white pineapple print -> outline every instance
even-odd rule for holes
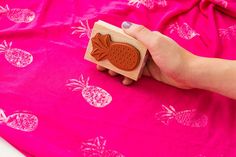
[[[95,107],[101,108],[107,106],[112,101],[112,97],[108,92],[103,89],[99,87],[93,86],[89,86],[88,84],[89,78],[85,81],[83,77],[83,75],[81,75],[79,80],[75,79],[69,79],[67,84],[65,85],[67,86],[73,91],[83,90],[82,91],[82,95],[85,100],[91,105]]]
[[[4,53],[5,55],[5,59],[14,66],[17,67],[21,68],[25,67],[30,64],[31,64],[33,60],[33,56],[28,52],[17,48],[11,48],[12,44],[12,42],[9,43],[9,44],[4,40],[2,44],[0,44],[0,53]]]
[[[208,121],[208,117],[205,115],[197,115],[197,113],[195,109],[191,110],[186,110],[178,112],[176,112],[173,106],[169,106],[169,108],[164,105],[162,105],[162,107],[163,111],[156,113],[156,118],[166,125],[168,125],[170,120],[173,119],[174,119],[180,124],[185,126],[194,127],[204,127],[207,125]]]
[[[189,40],[195,37],[195,36],[199,36],[201,34],[199,34],[194,30],[186,23],[183,23],[181,26],[177,23],[170,25],[169,30],[170,30],[170,34],[174,33],[175,31],[179,36],[180,37],[184,39]]]
[[[108,149],[105,148],[106,144],[106,141],[104,137],[100,136],[92,139],[90,139],[82,143],[81,147],[81,151],[82,151],[84,157],[124,157],[124,155],[123,155],[117,151]]]
[[[167,1],[165,0],[157,0],[155,1],[157,5],[163,7],[167,6]]]
[[[33,21],[35,17],[35,13],[32,11],[28,9],[14,8],[10,9],[8,5],[7,5],[4,7],[0,6],[0,14],[2,14],[6,15],[7,18],[12,21],[16,23],[29,23]]]
[[[224,29],[219,29],[219,36],[220,38],[229,40],[236,39],[236,25],[233,25],[229,27]]]
[[[72,34],[79,34],[79,38],[81,38],[85,36],[87,36],[89,39],[91,35],[91,29],[89,25],[88,20],[84,21],[86,22],[84,24],[80,19],[79,23],[80,21],[80,26],[76,27],[71,27],[74,31],[73,30]]]
[[[228,4],[229,3],[225,0],[215,0],[215,2],[225,8],[227,8]]]
[[[136,6],[138,8],[142,5],[143,5],[148,8],[151,9],[155,7],[155,5],[157,5],[163,7],[167,6],[167,1],[165,0],[129,0],[128,5]]]
[[[14,129],[26,132],[30,132],[35,130],[37,128],[38,124],[38,118],[34,115],[29,113],[19,112],[14,113],[8,116],[7,117],[2,109],[0,109],[0,124],[5,124],[10,127]]]

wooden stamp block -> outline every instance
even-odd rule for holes
[[[137,81],[141,74],[146,62],[147,58],[147,48],[143,44],[132,37],[124,33],[122,29],[102,21],[97,21],[94,25],[89,43],[84,58],[87,60],[104,67],[136,81]]]

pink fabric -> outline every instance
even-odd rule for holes
[[[125,0],[114,1],[104,0],[63,0],[59,1],[41,0],[35,0],[19,1],[7,0],[0,3],[2,7],[9,6],[9,10],[0,9],[0,42],[2,42],[0,58],[0,107],[4,112],[0,118],[0,135],[28,156],[45,157],[74,157],[83,156],[88,157],[92,156],[101,157],[105,156],[146,157],[233,157],[236,153],[236,102],[230,99],[217,94],[201,90],[182,90],[160,83],[149,78],[143,78],[129,88],[120,84],[121,77],[112,78],[105,74],[97,71],[94,64],[87,62],[83,58],[90,33],[86,23],[91,28],[94,22],[100,19],[118,26],[125,20],[145,25],[152,30],[158,30],[177,41],[183,47],[200,56],[236,59],[236,2],[232,0],[180,0],[176,1],[168,0],[134,0],[129,2]],[[82,84],[82,82],[84,87],[78,88],[75,92],[71,91]],[[14,8],[29,9],[24,11],[14,10]],[[84,86],[88,77],[90,86]],[[4,47],[12,42],[11,49]],[[97,95],[103,92],[103,98]],[[95,106],[100,103],[100,107]]]

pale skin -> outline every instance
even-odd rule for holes
[[[208,58],[197,56],[188,51],[179,45],[173,40],[157,31],[151,31],[143,26],[132,23],[127,22],[123,22],[122,25],[124,32],[142,42],[148,49],[151,56],[146,65],[144,69],[143,75],[151,77],[156,80],[178,88],[187,89],[197,88],[215,92],[233,99],[236,99],[236,61],[213,58]],[[131,79],[124,77],[122,83],[125,85],[129,85],[133,83]],[[107,72],[112,76],[117,76],[118,74],[110,70]],[[99,71],[106,71],[106,69],[100,66],[96,66]]]

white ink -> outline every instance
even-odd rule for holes
[[[225,0],[215,0],[215,2],[225,8],[227,8],[228,4],[229,3]]]
[[[0,108],[0,124],[3,123],[5,123],[7,119],[7,118],[3,110]]]
[[[21,67],[25,67],[30,64],[31,64],[33,60],[33,56],[28,52],[17,48],[11,48],[12,44],[12,42],[9,43],[9,44],[4,40],[2,44],[0,44],[0,54],[3,53],[5,54],[5,59],[14,66],[16,67],[23,68]]]
[[[0,124],[4,123],[5,124],[10,127],[17,130],[28,132],[34,131],[37,128],[38,124],[38,118],[34,115],[29,113],[19,112],[14,113],[8,116],[7,117],[2,109],[0,109]]]
[[[219,37],[223,39],[231,40],[236,39],[236,25],[233,25],[227,28],[217,30],[219,31]]]
[[[85,36],[87,36],[89,39],[91,35],[91,29],[89,25],[88,20],[84,21],[86,22],[84,24],[80,19],[79,23],[80,21],[80,26],[76,27],[71,27],[71,29],[75,30],[71,33],[74,34],[79,34],[79,38],[81,38]]]
[[[156,4],[159,6],[163,7],[167,6],[167,1],[165,0],[156,0]]]
[[[105,151],[101,157],[125,157],[125,156],[117,151],[113,150],[105,150]]]
[[[169,108],[163,105],[162,106],[163,111],[156,113],[156,117],[158,121],[159,119],[163,124],[168,125],[170,120],[173,119],[174,119],[180,124],[185,126],[194,127],[204,127],[207,125],[208,121],[208,117],[205,115],[198,115],[195,109],[191,110],[186,110],[178,112],[176,112],[173,106],[169,106]]]
[[[85,81],[83,77],[83,75],[81,75],[79,80],[75,79],[69,79],[67,84],[65,85],[67,86],[73,91],[83,90],[82,91],[82,95],[85,100],[91,105],[95,107],[101,108],[107,106],[112,101],[112,97],[108,92],[103,89],[99,87],[93,86],[89,86],[88,84],[89,78]]]
[[[83,156],[86,157],[124,157],[124,155],[123,155],[117,151],[108,149],[106,149],[106,141],[104,137],[100,136],[92,139],[90,139],[82,143],[81,148],[82,153],[83,151]]]
[[[32,11],[28,9],[12,8],[11,10],[7,4],[5,7],[0,6],[0,14],[2,14],[6,15],[7,18],[12,21],[16,23],[29,23],[33,21],[35,17],[35,13]]]
[[[161,7],[163,7],[167,6],[167,1],[165,0],[129,0],[128,5],[135,6],[137,7],[135,8],[139,8],[142,4],[143,5],[148,8],[151,9],[155,7],[155,5],[157,5]]]
[[[199,34],[194,30],[186,23],[183,23],[180,27],[178,23],[176,23],[171,25],[170,24],[169,31],[170,29],[170,34],[174,33],[175,31],[179,36],[180,37],[184,39],[189,40],[195,37],[195,36],[199,36],[201,34]]]

